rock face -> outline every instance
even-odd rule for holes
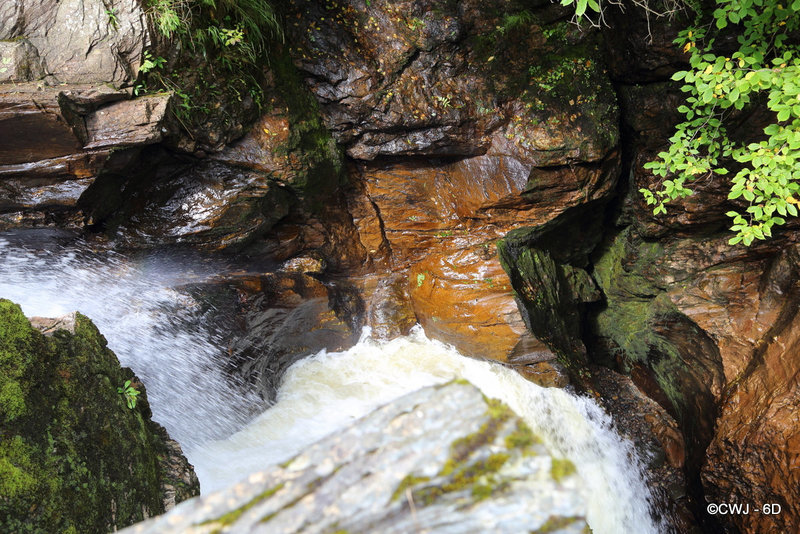
[[[405,532],[421,530],[440,532],[540,532],[581,533],[589,531],[584,518],[586,505],[579,496],[579,480],[567,460],[552,458],[523,421],[500,402],[486,399],[475,387],[465,383],[453,383],[444,386],[422,389],[373,412],[341,432],[320,441],[281,466],[271,466],[228,489],[190,501],[162,517],[136,525],[124,532],[134,533],[255,532]],[[459,418],[452,418],[451,406],[459,407]]]
[[[396,2],[345,0],[334,3],[295,0],[285,3],[287,45],[271,59],[264,114],[248,134],[219,152],[190,157],[147,145],[163,142],[166,100],[129,99],[125,92],[98,89],[99,81],[124,82],[121,73],[135,70],[135,54],[124,53],[120,63],[95,62],[99,78],[85,81],[79,67],[42,43],[64,19],[59,15],[47,21],[13,4],[0,6],[0,33],[16,39],[0,43],[2,57],[0,95],[0,228],[49,224],[87,226],[113,232],[128,246],[184,244],[240,252],[262,267],[227,284],[242,321],[231,344],[232,361],[271,393],[287,365],[306,351],[347,347],[366,323],[376,336],[396,337],[419,321],[429,335],[453,344],[464,353],[512,365],[543,384],[564,385],[567,372],[581,386],[607,392],[583,372],[592,363],[622,371],[676,420],[684,441],[679,447],[669,424],[657,425],[663,461],[685,468],[691,491],[689,502],[704,528],[752,532],[787,529],[800,522],[797,501],[798,424],[791,409],[798,404],[796,329],[798,259],[796,226],[784,227],[773,240],[746,248],[728,246],[726,184],[720,180],[699,184],[695,193],[656,219],[637,191],[658,182],[642,165],[662,150],[676,121],[682,93],[668,78],[686,60],[671,42],[682,21],[649,23],[639,10],[607,11],[613,30],[581,33],[566,21],[571,13],[549,3],[408,0]],[[707,517],[704,499],[726,500],[781,504],[781,515]],[[138,19],[132,6],[114,3],[123,24],[104,50],[137,50],[124,40]],[[99,3],[90,8],[89,26],[60,41],[59,49],[81,49],[84,35],[103,35]],[[239,119],[223,137],[207,137],[191,146],[216,148],[241,132]],[[43,77],[73,82],[68,88],[23,83]],[[756,111],[740,120],[751,127],[764,120]]]
[[[203,302],[208,303],[210,316],[222,318],[218,328],[228,345],[229,362],[227,366],[233,374],[252,384],[265,399],[274,400],[282,377],[287,368],[301,358],[323,350],[340,351],[355,345],[360,334],[360,324],[354,324],[349,320],[359,312],[352,310],[354,289],[344,285],[325,285],[314,276],[323,269],[319,261],[306,257],[287,262],[272,272],[262,273],[236,273],[212,282],[185,288]],[[230,325],[230,317],[236,317],[235,323]]]
[[[86,317],[76,313],[57,319],[34,318],[30,323],[16,304],[0,299],[0,485],[0,527],[5,532],[105,532],[114,530],[163,512],[180,502],[199,493],[199,482],[180,449],[161,426],[152,421],[144,387],[128,368],[122,368],[103,337]],[[132,409],[127,405],[125,396],[117,392],[129,379],[139,393]]]
[[[797,440],[800,424],[793,413],[798,401],[796,334],[798,263],[796,226],[788,225],[772,240],[747,247],[729,245],[727,185],[721,180],[700,184],[693,195],[669,208],[668,215],[656,218],[638,193],[638,188],[651,187],[659,180],[642,167],[664,148],[678,118],[679,90],[666,80],[682,59],[674,53],[660,54],[672,38],[669,24],[654,30],[654,43],[625,46],[623,41],[637,37],[635,20],[616,15],[619,25],[609,38],[611,75],[617,79],[623,118],[623,176],[629,177],[621,200],[606,213],[607,226],[589,242],[599,243],[598,248],[565,253],[563,244],[549,239],[546,229],[507,238],[504,246],[513,284],[531,320],[531,326],[552,333],[547,345],[576,362],[592,359],[627,373],[639,387],[675,417],[685,441],[685,467],[689,482],[689,503],[705,529],[738,532],[791,531],[800,521],[797,511]],[[777,503],[784,509],[780,515],[764,514],[705,516],[705,502]],[[555,222],[553,234],[566,236],[581,224],[566,218]],[[581,297],[587,272],[602,299]],[[758,125],[762,120],[757,110],[741,121]],[[684,455],[678,446],[672,446],[670,464]]]
[[[16,82],[36,80],[44,76],[52,83],[80,84],[91,83],[111,83],[117,85],[135,78],[144,50],[149,41],[149,33],[144,13],[138,0],[113,0],[105,2],[90,0],[47,0],[39,1],[23,0],[4,4],[0,9],[0,41],[12,41],[15,45],[2,47],[2,67],[16,75],[7,79]]]
[[[24,0],[4,3],[0,8],[0,164],[0,228],[54,225],[79,227],[86,223],[78,201],[99,175],[125,159],[118,154],[110,159],[111,152],[161,141],[166,130],[164,123],[170,99],[167,94],[131,100],[129,91],[116,89],[132,83],[136,78],[144,50],[150,45],[151,38],[142,6],[137,0],[93,0],[45,1]]]

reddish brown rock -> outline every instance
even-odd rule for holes
[[[749,283],[724,294],[741,297],[732,301],[726,314],[729,319],[718,329],[723,335],[721,346],[727,373],[731,374],[727,387],[720,400],[721,409],[714,438],[707,452],[707,460],[702,472],[709,502],[739,502],[752,507],[776,503],[782,508],[779,514],[753,513],[723,517],[723,522],[734,525],[743,532],[790,532],[800,521],[800,507],[797,503],[800,496],[800,420],[797,416],[800,405],[800,315],[797,311],[800,295],[797,284],[798,255],[796,246],[764,266],[764,273],[759,277],[753,276]]]

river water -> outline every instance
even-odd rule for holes
[[[419,328],[408,336],[387,342],[374,341],[365,333],[357,346],[340,353],[321,353],[299,361],[287,371],[274,405],[265,409],[260,399],[229,379],[218,363],[224,350],[221,338],[204,318],[205,307],[177,287],[207,279],[232,267],[220,260],[194,255],[156,252],[122,255],[103,247],[95,249],[66,235],[48,232],[0,233],[0,296],[19,303],[27,315],[58,316],[77,309],[95,322],[124,366],[131,367],[146,385],[154,417],[182,446],[199,477],[204,494],[234,482],[263,467],[290,458],[306,446],[399,396],[430,385],[462,377],[479,387],[487,396],[501,399],[525,419],[555,455],[569,458],[576,466],[589,507],[587,519],[595,534],[654,533],[664,530],[650,518],[649,492],[631,444],[614,433],[610,419],[594,401],[558,389],[537,387],[505,367],[463,357],[452,348],[427,338]]]

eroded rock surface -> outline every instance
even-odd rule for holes
[[[588,528],[584,518],[586,509],[578,488],[581,482],[571,469],[562,467],[569,461],[552,457],[520,418],[500,402],[486,399],[474,386],[464,383],[422,389],[388,404],[343,430],[313,445],[283,465],[270,467],[225,490],[188,502],[162,517],[134,526],[125,533],[200,533],[215,529],[232,532],[405,532],[421,530],[440,532],[540,532],[583,533]],[[452,417],[452,406],[458,406],[459,418]]]
[[[0,10],[0,40],[23,44],[25,53],[20,53],[20,46],[2,48],[3,58],[11,58],[8,62],[1,60],[2,66],[20,74],[12,81],[32,81],[46,75],[52,83],[80,84],[89,83],[110,83],[118,85],[135,77],[144,49],[149,42],[149,31],[142,6],[137,0],[111,0],[104,2],[94,0],[42,1],[24,0],[4,3]]]

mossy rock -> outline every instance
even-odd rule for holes
[[[174,444],[160,425],[152,421],[144,387],[130,369],[122,368],[101,334],[89,319],[79,314],[74,315],[74,333],[63,329],[46,336],[33,327],[16,304],[0,298],[0,532],[109,532],[165,511],[165,490],[174,491],[176,502],[198,494],[199,486],[194,475],[179,477],[167,464],[175,459]],[[129,408],[118,390],[128,379],[140,392],[134,408]],[[178,463],[190,469],[181,455]]]

